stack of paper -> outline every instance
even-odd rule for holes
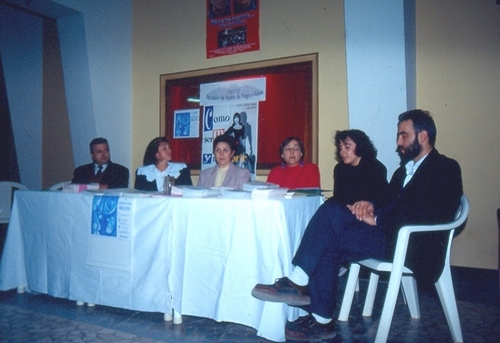
[[[78,193],[89,190],[96,191],[100,189],[99,184],[95,183],[96,184],[92,183],[93,184],[65,184],[63,187],[63,192],[72,193]]]
[[[250,199],[251,197],[251,192],[242,190],[222,189],[221,192],[222,198],[239,199]]]
[[[174,186],[176,185],[172,186],[172,190],[171,195],[174,196],[182,196],[183,194],[183,188],[185,187],[181,186]]]
[[[287,195],[288,189],[289,188],[272,188],[268,189],[254,189],[251,193],[251,198],[254,199],[270,199],[283,198]]]
[[[212,197],[216,197],[220,195],[220,190],[216,189],[199,187],[189,186],[186,186],[182,187],[182,197],[191,198],[201,198]]]
[[[105,195],[114,196],[135,197],[143,197],[148,195],[143,193],[135,189],[131,188],[118,188],[116,189],[108,189],[103,191],[104,196]]]
[[[248,191],[252,191],[256,189],[275,189],[280,187],[277,184],[259,181],[250,181],[252,182],[244,183],[243,186],[243,190]]]

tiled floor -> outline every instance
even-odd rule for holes
[[[132,311],[102,306],[91,307],[83,306],[76,306],[75,302],[54,298],[44,295],[18,294],[14,291],[0,292],[0,342],[171,342],[180,343],[203,342],[270,342],[256,335],[255,329],[232,323],[218,323],[209,319],[185,316],[183,324],[174,325],[170,322],[163,322],[163,314]],[[497,272],[490,270],[475,270],[463,268],[453,268],[454,279],[463,334],[465,342],[500,342],[500,313]],[[451,336],[438,299],[434,291],[420,291],[421,320],[412,320],[402,301],[398,302],[388,342],[451,342]],[[337,337],[327,342],[373,342],[378,322],[383,296],[378,294],[372,319],[361,316],[359,299],[355,298],[349,323],[339,323]],[[366,287],[366,282],[361,282],[361,295]]]

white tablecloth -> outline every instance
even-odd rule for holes
[[[135,310],[169,313],[174,309],[182,314],[206,317],[219,321],[235,322],[257,328],[257,334],[274,341],[284,341],[284,327],[287,318],[294,319],[298,313],[284,304],[259,301],[251,296],[251,289],[258,283],[273,283],[276,278],[290,274],[291,260],[309,220],[321,203],[321,197],[305,197],[277,200],[263,200],[210,198],[206,199],[167,197],[146,197],[129,199],[133,209],[130,239],[130,269],[122,270],[89,264],[89,252],[93,243],[90,235],[93,195],[85,193],[76,194],[46,191],[17,191],[15,197],[2,259],[0,263],[0,291],[25,286],[33,291],[69,299]]]

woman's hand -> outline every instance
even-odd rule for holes
[[[374,213],[374,207],[372,203],[367,201],[360,201],[356,202],[351,205],[347,205],[347,206],[351,211],[353,215],[355,215],[358,220],[363,221],[368,224],[374,226],[376,225],[376,221]]]

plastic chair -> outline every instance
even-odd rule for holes
[[[48,189],[53,191],[57,190],[62,190],[64,187],[64,185],[69,184],[72,182],[70,181],[63,181],[65,182],[60,182],[53,185]]]
[[[11,181],[0,181],[0,223],[9,223],[10,219],[12,202],[14,195],[14,191],[19,190],[28,190],[27,187],[19,183]]]
[[[464,194],[461,199],[461,204],[456,214],[453,222],[439,225],[425,225],[405,226],[401,228],[398,235],[393,263],[374,259],[368,259],[351,264],[347,283],[341,308],[338,319],[340,321],[347,321],[358,281],[359,273],[361,265],[372,269],[363,312],[363,316],[371,316],[380,272],[390,272],[389,282],[377,333],[374,342],[386,342],[389,332],[399,291],[401,284],[409,309],[412,318],[420,318],[420,312],[416,282],[411,271],[404,266],[410,234],[414,232],[435,231],[449,231],[449,236],[444,267],[441,276],[435,284],[446,318],[454,342],[463,342],[461,329],[453,286],[450,268],[450,253],[455,229],[461,226],[468,217],[469,209],[469,201]]]

